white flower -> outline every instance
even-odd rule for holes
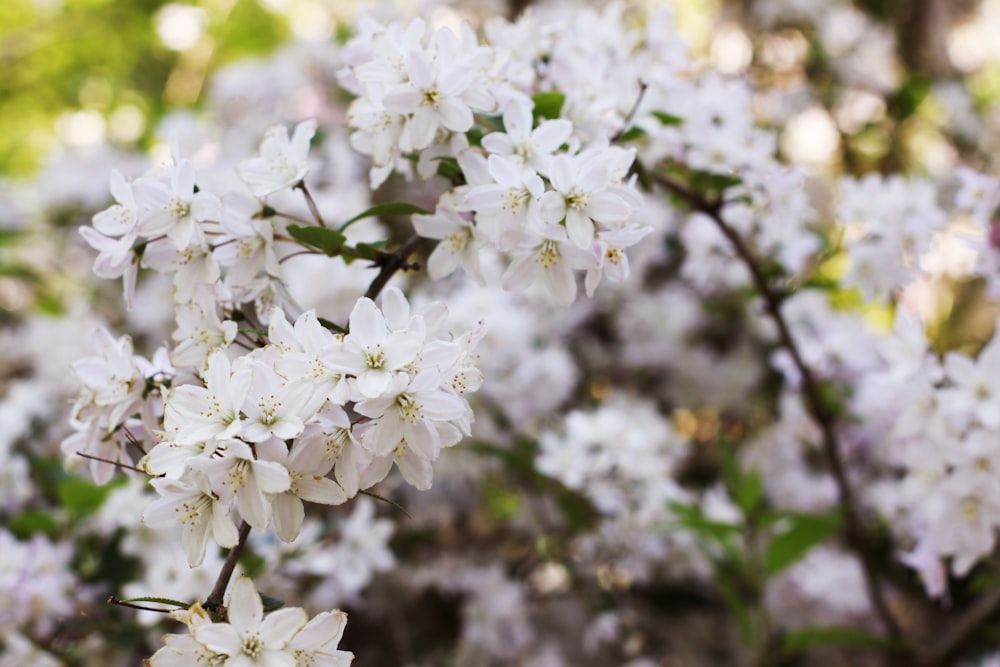
[[[286,382],[267,364],[255,361],[250,364],[252,370],[250,388],[243,405],[246,420],[240,436],[255,443],[275,437],[285,440],[294,438],[301,434],[304,424],[304,418],[311,416],[304,412],[309,407],[313,389],[311,383],[299,380]]]
[[[362,296],[357,302],[349,318],[350,334],[345,337],[342,348],[329,350],[324,358],[334,365],[355,376],[355,385],[363,398],[374,398],[385,392],[393,378],[414,360],[421,347],[421,339],[410,331],[389,331],[383,314],[371,299]]]
[[[550,175],[552,186],[562,197],[562,204],[568,236],[576,246],[582,249],[590,247],[597,230],[620,226],[632,214],[632,208],[627,200],[610,189],[612,185],[612,171],[616,164],[616,157],[610,149],[593,149],[575,156],[561,155],[554,157],[550,165]]]
[[[298,124],[290,141],[286,128],[281,125],[272,127],[267,133],[260,147],[260,156],[242,161],[237,168],[239,175],[249,186],[255,196],[262,197],[301,182],[309,171],[308,158],[309,147],[316,130],[316,120],[307,120]]]
[[[190,461],[190,467],[207,473],[214,487],[222,487],[234,495],[242,518],[256,530],[265,531],[270,521],[271,507],[266,494],[282,493],[290,488],[290,476],[286,468],[277,462],[256,459],[250,446],[238,439],[223,442],[216,454],[221,454],[220,458],[197,458]]]
[[[525,289],[534,283],[541,282],[553,300],[562,305],[569,305],[575,300],[577,291],[574,269],[592,269],[598,266],[597,259],[568,240],[565,227],[548,223],[539,229],[526,228],[510,236],[515,243],[514,260],[502,276],[502,286],[509,291]]]
[[[276,496],[273,501],[274,519],[278,535],[284,542],[291,542],[297,537],[305,516],[303,501],[329,505],[339,505],[349,499],[343,488],[335,481],[326,477],[337,460],[328,456],[325,440],[314,438],[299,438],[293,447],[280,461],[289,472],[290,486],[287,491]]]
[[[479,284],[484,284],[480,269],[478,245],[480,243],[476,227],[443,198],[433,215],[412,215],[412,222],[417,233],[424,238],[441,239],[428,259],[427,267],[429,275],[435,280],[448,276],[460,266],[464,267],[465,272]]]
[[[165,408],[165,426],[168,431],[176,431],[175,442],[179,444],[191,444],[213,438],[230,438],[238,435],[243,425],[240,412],[249,388],[249,368],[233,373],[228,359],[223,351],[216,351],[209,357],[204,377],[206,386],[184,385],[170,390]]]
[[[283,608],[264,616],[262,601],[252,581],[246,577],[240,577],[232,585],[227,606],[227,622],[198,625],[192,629],[192,635],[196,641],[215,653],[227,656],[225,667],[295,667],[299,664],[294,653],[288,646],[291,639],[306,626],[308,617],[302,608]]]
[[[195,192],[195,169],[188,160],[183,160],[171,170],[167,181],[149,177],[140,178],[134,182],[133,187],[137,202],[145,211],[139,223],[140,233],[148,238],[164,234],[168,234],[175,248],[180,251],[193,243],[197,244],[202,242],[201,228],[196,224],[217,216],[221,204],[216,196],[206,192]]]
[[[354,657],[353,653],[336,649],[342,637],[347,619],[346,613],[337,610],[318,614],[290,640],[288,647],[295,655],[297,667],[316,665],[318,667],[349,667]]]
[[[507,106],[503,114],[504,132],[494,132],[483,137],[482,146],[489,152],[509,159],[527,170],[545,175],[553,153],[569,140],[573,127],[571,121],[564,119],[545,120],[532,130],[532,117],[531,106],[522,98],[514,98]]]
[[[218,545],[227,548],[235,546],[238,541],[238,531],[229,516],[229,502],[223,502],[210,486],[208,478],[201,472],[193,471],[186,477],[187,481],[164,478],[153,479],[149,482],[161,497],[150,505],[143,514],[143,522],[158,524],[176,521],[183,525],[182,543],[190,566],[195,567],[201,564],[204,558],[209,529]]]

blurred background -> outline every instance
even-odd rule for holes
[[[102,488],[65,471],[59,445],[74,383],[67,369],[74,360],[93,353],[90,332],[100,325],[133,335],[138,350],[148,353],[170,337],[169,286],[146,279],[133,312],[122,310],[120,285],[90,277],[93,254],[74,230],[111,203],[107,178],[112,167],[133,176],[170,156],[172,141],[186,154],[251,153],[269,125],[316,116],[331,127],[343,126],[344,95],[334,86],[338,47],[348,42],[360,15],[389,20],[423,15],[435,27],[524,12],[532,2],[357,2],[338,0],[3,0],[0,4],[0,650],[0,665],[139,665],[165,629],[157,618],[102,604],[108,594],[141,595],[158,590],[195,597],[211,583],[222,557],[209,557],[202,572],[188,576],[185,563],[154,560],[154,535],[130,532],[142,491],[125,477]],[[498,450],[487,436],[504,431],[503,418],[484,417],[476,454],[453,457],[438,489],[426,497],[389,487],[416,518],[410,523],[388,504],[367,502],[335,510],[327,550],[309,554],[262,538],[241,566],[279,592],[319,591],[314,604],[341,603],[353,614],[344,646],[359,653],[356,665],[626,665],[642,666],[742,664],[741,631],[724,599],[707,591],[708,559],[693,546],[648,544],[648,553],[613,553],[638,538],[620,525],[599,524],[592,500],[533,470],[538,442],[513,437]],[[754,119],[777,134],[780,157],[807,170],[806,191],[830,227],[840,177],[899,173],[946,183],[959,163],[997,174],[1000,144],[1000,0],[677,0],[632,4],[669,6],[698,66],[752,81]],[[746,392],[774,382],[754,366],[766,353],[728,328],[746,303],[717,298],[707,325],[721,342],[684,368],[668,368],[672,424],[697,446],[678,475],[707,487],[721,475],[720,439],[749,432],[767,419],[739,404]],[[928,277],[908,286],[900,298],[925,317],[937,350],[977,349],[990,335],[998,308],[983,297],[987,283],[960,277],[971,260],[961,243],[941,239]],[[573,338],[566,323],[539,312],[555,333],[518,343],[537,352],[538,376],[566,377],[566,396],[607,397],[619,378],[609,369],[608,322],[588,313],[588,334]],[[766,595],[777,612],[866,627],[864,603],[836,592],[861,584],[840,553],[822,553]],[[364,164],[346,156],[345,140],[334,136],[324,157],[329,174],[332,199],[362,200]],[[898,602],[915,628],[933,628],[944,612],[915,602],[922,585],[901,575]],[[794,651],[775,664],[869,664],[866,657],[839,650],[804,657]],[[847,289],[834,295],[839,305],[886,325],[890,311]],[[502,398],[536,428],[547,406],[513,394]],[[655,345],[660,321],[637,310],[629,321]],[[692,296],[676,296],[663,308],[671,313],[694,309]],[[819,274],[838,277],[844,270],[834,252]],[[652,384],[658,369],[627,382]]]

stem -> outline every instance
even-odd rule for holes
[[[87,454],[82,452],[76,452],[76,455],[86,459],[94,460],[118,467],[145,474],[145,471],[139,469],[133,466],[120,462]]]
[[[1000,611],[1000,589],[994,589],[977,600],[943,633],[937,641],[930,644],[918,664],[922,667],[941,667],[948,665],[969,638],[986,622]]]
[[[315,220],[320,226],[326,228],[327,226],[323,218],[320,213],[315,201],[306,186],[304,180],[298,183],[296,187],[297,187],[302,191],[309,209]]]
[[[379,273],[371,283],[364,296],[374,300],[384,288],[396,271],[414,269],[420,265],[408,263],[407,259],[419,243],[422,238],[415,234],[394,252],[382,255],[376,262],[380,269]]]
[[[640,79],[638,82],[640,87],[638,95],[632,107],[624,119],[620,127],[609,139],[609,143],[615,143],[628,129],[634,119],[643,98],[649,85]]]
[[[244,520],[240,525],[238,542],[229,552],[211,592],[203,606],[207,610],[219,613],[224,609],[223,599],[241,552],[251,531],[251,526]]]
[[[781,297],[770,285],[758,259],[739,234],[724,221],[721,215],[722,202],[710,202],[681,184],[661,175],[655,177],[657,183],[686,202],[691,208],[710,217],[730,243],[737,255],[749,270],[755,288],[762,298],[768,315],[776,327],[781,345],[786,349],[801,377],[802,391],[808,411],[821,430],[823,453],[836,484],[845,522],[844,533],[848,547],[854,552],[861,565],[867,593],[873,608],[892,640],[900,639],[901,631],[887,604],[878,579],[876,558],[869,547],[855,496],[848,480],[837,437],[836,423],[838,416],[824,401],[820,384],[804,360],[781,310]]]

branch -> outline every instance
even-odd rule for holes
[[[994,589],[977,600],[942,634],[938,640],[930,644],[924,652],[918,664],[922,667],[941,667],[948,665],[969,638],[986,622],[1000,610],[1000,589]]]
[[[643,98],[649,85],[645,82],[639,79],[639,92],[634,104],[624,119],[620,127],[609,139],[609,143],[615,143],[628,129],[634,119]]]
[[[76,452],[75,454],[83,458],[101,462],[117,467],[130,470],[144,474],[148,474],[145,471],[141,470],[134,466],[120,462],[80,452]]]
[[[772,288],[758,259],[742,237],[723,220],[721,213],[722,201],[708,201],[682,184],[658,175],[655,182],[684,201],[691,208],[710,217],[726,238],[749,271],[755,288],[762,298],[768,315],[776,327],[781,345],[786,349],[802,379],[802,391],[808,411],[821,429],[823,452],[838,489],[839,502],[844,512],[846,542],[860,562],[868,596],[873,607],[891,639],[898,641],[901,637],[900,629],[887,604],[878,579],[876,558],[869,548],[855,497],[847,476],[837,437],[837,415],[824,399],[820,383],[804,360],[781,309],[781,296]]]
[[[240,525],[238,542],[229,552],[212,590],[203,607],[209,611],[219,613],[224,609],[223,599],[241,552],[251,531],[251,526],[244,520]]]
[[[320,213],[317,205],[311,194],[307,188],[303,179],[295,187],[301,190],[303,193],[310,211],[316,222],[321,227],[326,228],[327,226],[323,218]]]
[[[409,263],[408,258],[422,239],[419,235],[414,235],[395,251],[381,255],[375,264],[380,267],[379,274],[374,278],[364,296],[374,300],[383,289],[394,274],[399,270],[409,270],[419,268],[419,264]]]

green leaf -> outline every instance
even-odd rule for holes
[[[391,202],[374,206],[348,220],[340,226],[339,230],[342,232],[355,222],[368,217],[392,215],[411,215],[416,214],[429,215],[431,212],[417,206],[408,203],[398,202]]]
[[[258,593],[262,601],[265,613],[272,612],[285,606],[285,602],[277,598],[262,593]]]
[[[646,135],[646,131],[639,127],[633,126],[618,136],[616,141],[620,143],[624,143],[636,140]]]
[[[532,98],[534,103],[533,116],[536,125],[543,119],[556,119],[560,117],[561,111],[565,101],[565,94],[558,92],[545,92],[536,94]]]
[[[465,175],[456,159],[452,157],[442,157],[437,159],[438,163],[437,174],[456,185],[465,184]]]
[[[71,477],[60,481],[56,490],[60,505],[75,517],[83,517],[91,514],[99,508],[114,487],[114,484],[99,486],[89,481],[79,478]]]
[[[25,539],[37,534],[41,534],[52,537],[58,530],[58,522],[52,514],[39,510],[29,510],[11,518],[6,524],[7,529],[18,539]]]
[[[777,574],[800,560],[815,546],[825,541],[840,528],[841,519],[838,513],[819,515],[804,514],[789,515],[784,519],[790,526],[771,540],[765,556],[765,569],[769,575]]]
[[[291,236],[301,242],[319,249],[329,256],[337,256],[346,241],[344,234],[338,230],[312,226],[300,225],[288,225],[288,231]]]
[[[347,334],[347,329],[325,318],[319,317],[317,319],[322,326],[336,334]]]
[[[741,525],[733,524],[712,520],[706,517],[699,507],[686,505],[679,502],[671,502],[667,505],[674,512],[682,526],[703,538],[707,538],[720,544],[728,545],[733,538],[739,536],[741,532]]]
[[[829,644],[852,647],[884,647],[891,643],[883,638],[860,629],[845,627],[809,627],[789,632],[783,639],[781,650],[786,653],[794,653],[815,645],[825,645]]]
[[[0,228],[0,247],[8,245],[12,245],[23,239],[27,234],[24,230],[18,229]]]
[[[659,111],[654,111],[650,113],[661,122],[661,124],[665,126],[680,126],[683,122],[683,118]]]
[[[355,247],[356,252],[361,258],[374,261],[380,257],[387,242],[383,240],[371,243],[358,243]]]
[[[120,602],[127,603],[153,603],[166,605],[184,609],[188,609],[192,604],[168,598],[152,596],[143,596],[120,600]]]

